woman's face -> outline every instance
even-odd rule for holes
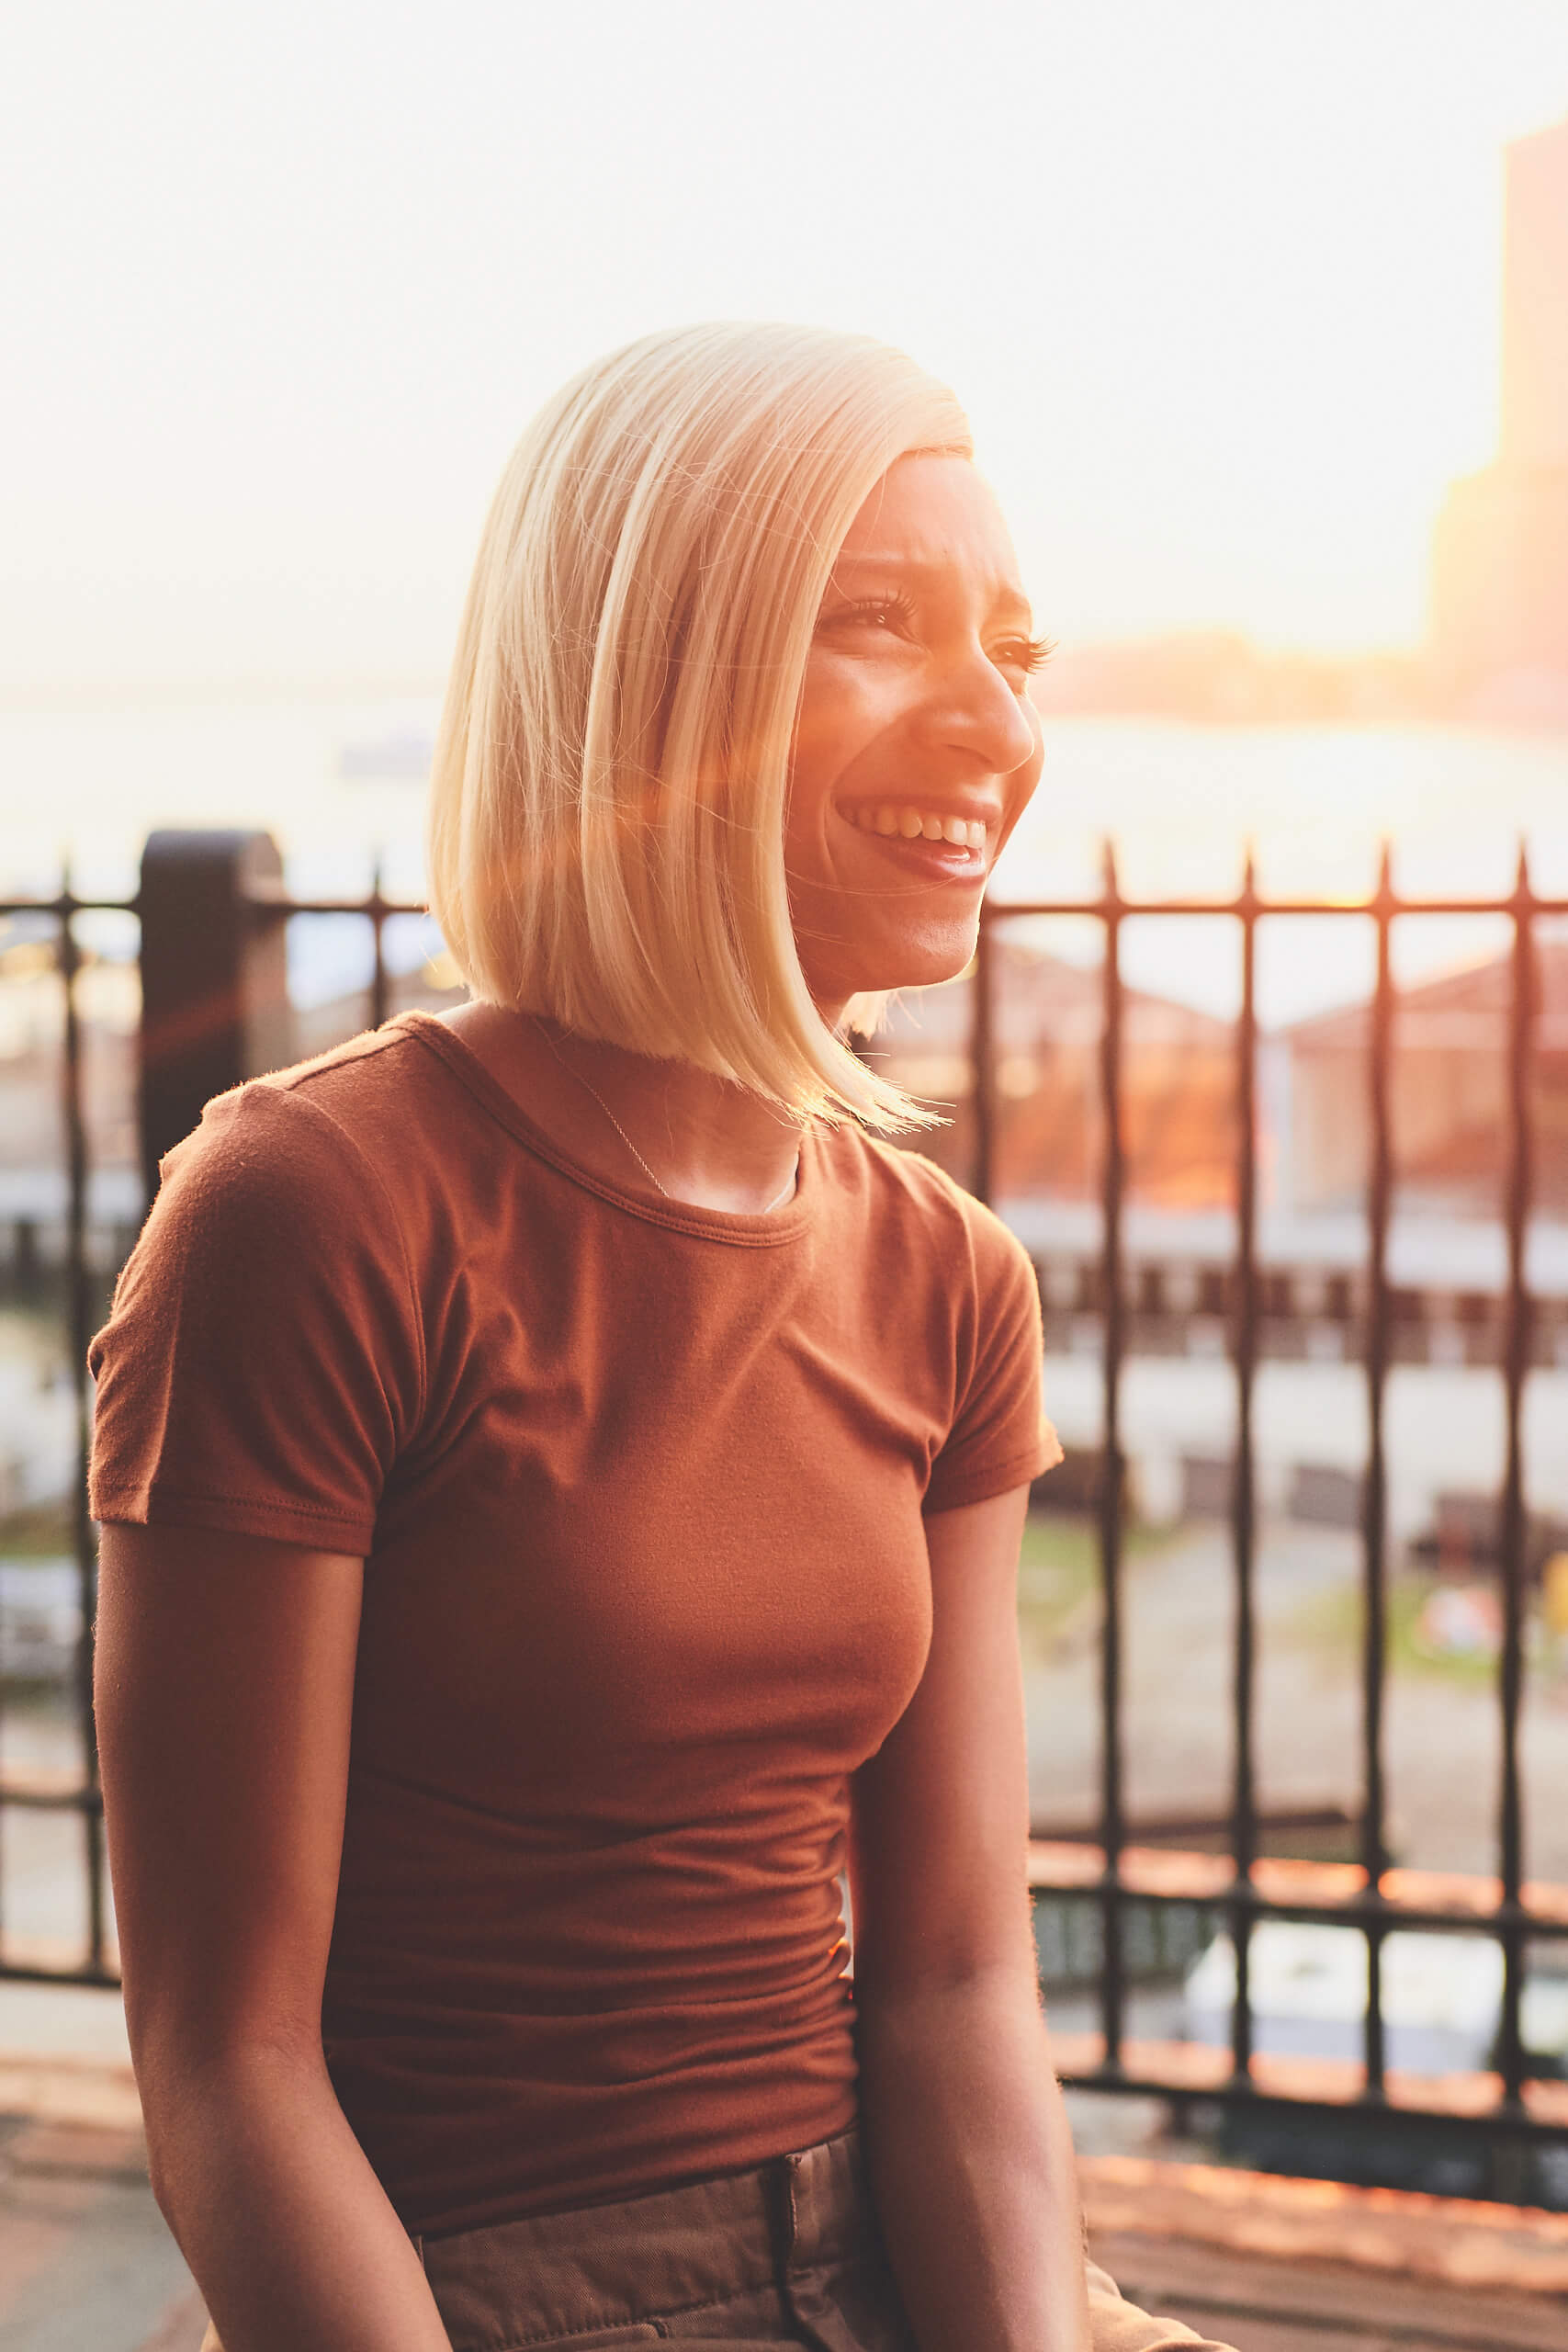
[[[964,970],[975,949],[980,903],[989,869],[1038,781],[1042,759],[1041,724],[1024,688],[1041,658],[1010,541],[991,492],[965,458],[914,454],[897,461],[863,504],[840,550],[816,627],[795,733],[784,857],[795,934],[805,978],[824,1017],[834,1022],[852,994],[946,980]]]

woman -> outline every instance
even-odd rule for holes
[[[418,1014],[219,1100],[176,1152],[100,1338],[93,1504],[103,1535],[97,1705],[128,2007],[156,2190],[230,2352],[378,2352],[657,2341],[1046,2352],[1090,2341],[1070,2144],[1040,2018],[1023,1876],[1026,1780],[1011,1589],[1028,1484],[1058,1455],[1040,1407],[1040,1312],[1028,1260],[998,1222],[886,1134],[932,1120],[849,1049],[890,989],[953,978],[971,957],[985,876],[1036,784],[1042,748],[1024,686],[1040,658],[1009,544],[950,393],[879,345],[802,329],[718,325],[653,337],[585,371],[531,426],[501,486],[478,561],[435,760],[432,902],[474,1000],[446,1022]],[[1096,2277],[1098,2344],[1192,2340],[1133,2311]],[[852,1997],[840,1895],[846,1870],[854,1905]]]

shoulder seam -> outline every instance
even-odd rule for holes
[[[394,1028],[390,1022],[378,1030],[361,1032],[301,1060],[262,1074],[247,1081],[281,1094],[291,1094],[319,1077],[328,1076],[408,1042],[408,1031]]]
[[[264,1080],[256,1091],[269,1091],[281,1100],[295,1100],[311,1116],[322,1122],[365,1169],[384,1203],[396,1240],[407,1292],[416,1347],[419,1384],[415,1424],[423,1424],[428,1403],[428,1366],[423,1313],[401,1218],[382,1172],[349,1128],[328,1109],[306,1096],[301,1089],[316,1072],[308,1068],[293,1077],[287,1086],[267,1086]],[[241,1093],[250,1092],[248,1085]]]
[[[964,1193],[963,1188],[931,1157],[913,1148],[905,1148],[887,1138],[876,1136],[857,1125],[852,1129],[870,1159],[880,1165],[893,1169],[919,1169],[935,1181],[936,1190],[954,1205],[962,1205],[963,1199],[973,1197]]]

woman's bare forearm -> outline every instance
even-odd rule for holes
[[[1090,2343],[1080,2206],[1068,2126],[1032,1985],[1010,1971],[932,1988],[860,2016],[863,2115],[874,2190],[887,2248],[922,2352],[1087,2352]]]
[[[320,2054],[259,2049],[188,2064],[159,2065],[143,2086],[153,2179],[159,2203],[199,2286],[227,2352],[447,2352],[450,2345],[415,2251],[341,2110]]]

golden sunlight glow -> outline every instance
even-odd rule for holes
[[[767,14],[700,0],[660,6],[545,12],[478,0],[457,28],[436,11],[405,12],[391,28],[363,0],[324,12],[284,0],[265,18],[169,0],[156,38],[110,11],[83,45],[58,12],[30,12],[7,52],[14,105],[0,159],[10,216],[29,225],[10,258],[8,441],[29,460],[7,497],[0,602],[0,692],[147,681],[438,680],[489,486],[530,409],[584,358],[654,327],[705,316],[780,316],[865,329],[904,345],[952,379],[970,407],[1050,633],[1071,640],[1195,627],[1325,650],[1415,643],[1425,625],[1430,537],[1449,483],[1489,462],[1497,428],[1502,147],[1568,111],[1568,7],[1551,0],[1370,0],[1305,8],[1236,0],[1009,0],[890,15],[868,0],[797,0],[784,40]]]

